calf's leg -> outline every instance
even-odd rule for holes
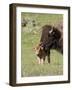
[[[40,58],[38,56],[37,59],[38,64],[42,63],[41,62]]]
[[[44,64],[45,62],[45,56],[41,58],[41,64]]]
[[[45,63],[44,62],[42,57],[41,60],[41,64]]]

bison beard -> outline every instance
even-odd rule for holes
[[[41,56],[41,52],[44,52],[46,57],[47,55],[48,57],[48,63],[50,63],[50,51],[51,49],[55,49],[61,53],[62,55],[63,53],[63,39],[61,31],[60,31],[56,28],[50,25],[46,25],[42,27],[43,31],[42,29],[42,33],[40,41],[40,46],[44,48],[43,49],[42,51],[41,48],[37,56],[40,58],[40,55],[42,58],[43,54]],[[44,60],[45,62],[45,59]]]

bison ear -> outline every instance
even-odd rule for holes
[[[51,34],[53,31],[53,27],[49,30],[49,34]]]

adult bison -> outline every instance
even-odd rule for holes
[[[57,50],[58,51],[62,54],[63,54],[63,34],[62,30],[58,29],[58,28],[51,25],[44,25],[42,28],[42,33],[41,37],[40,42],[35,48],[36,53],[38,60],[39,65],[40,63],[44,63],[46,56],[48,56],[48,63],[50,63],[50,50],[53,49]]]

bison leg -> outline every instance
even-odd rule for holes
[[[50,63],[50,49],[47,54],[48,54],[48,63]]]
[[[45,63],[45,59],[46,57],[47,56],[43,57],[43,63]]]

